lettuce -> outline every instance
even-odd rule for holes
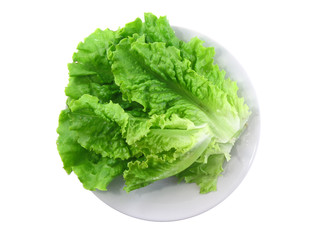
[[[115,177],[122,175],[125,181],[124,189],[128,192],[148,185],[158,180],[174,176],[188,183],[196,183],[200,188],[200,193],[215,191],[218,178],[222,173],[225,161],[230,159],[230,150],[244,128],[250,114],[248,107],[237,94],[237,83],[225,77],[225,72],[214,63],[214,47],[203,47],[203,42],[197,37],[186,43],[177,38],[165,17],[158,18],[150,13],[146,13],[144,22],[139,18],[116,31],[98,29],[77,46],[78,51],[73,55],[73,62],[68,65],[69,73],[69,83],[65,90],[67,101],[67,108],[61,112],[59,119],[57,147],[65,170],[69,174],[73,171],[87,190],[107,190],[107,186]]]

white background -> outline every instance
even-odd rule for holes
[[[320,116],[320,70],[320,16],[317,1],[164,1],[1,1],[0,6],[0,82],[0,162],[0,239],[293,239],[320,239],[319,227],[320,223],[320,159],[319,154]],[[229,50],[244,67],[251,78],[259,99],[262,118],[262,130],[259,148],[254,162],[246,178],[235,192],[217,207],[196,217],[176,222],[161,223],[138,220],[115,211],[96,198],[91,192],[84,190],[75,175],[68,176],[64,171],[55,144],[57,136],[56,131],[59,112],[65,105],[64,89],[68,80],[67,65],[79,41],[98,28],[116,28],[143,15],[147,10],[159,16],[166,15],[172,25],[186,27],[210,36]]]

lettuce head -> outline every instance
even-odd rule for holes
[[[62,110],[59,119],[57,147],[65,170],[69,175],[73,171],[87,190],[106,190],[109,183],[118,176],[123,176],[125,183],[124,189],[128,192],[148,185],[158,180],[174,176],[188,183],[197,183],[201,194],[216,190],[218,178],[222,173],[225,161],[229,160],[232,147],[244,128],[250,114],[248,107],[237,93],[238,88],[236,82],[225,77],[225,73],[214,61],[214,47],[204,47],[202,41],[196,37],[187,42],[179,40],[165,17],[158,17],[146,12],[144,22],[139,18],[116,31],[98,29],[79,44],[73,56],[73,62],[68,65],[69,73],[69,83],[65,90],[67,98],[67,108]]]

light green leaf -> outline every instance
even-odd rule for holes
[[[208,133],[208,128],[203,128],[195,132],[191,136],[189,132],[189,137],[194,138],[194,143],[191,149],[182,154],[173,162],[166,161],[166,160],[161,158],[157,155],[148,156],[147,160],[143,161],[138,160],[128,163],[128,170],[124,170],[124,177],[126,181],[126,185],[124,189],[129,192],[135,189],[143,187],[152,183],[155,181],[169,177],[177,174],[187,168],[198,159],[205,150],[209,144],[211,139]]]
[[[122,40],[117,46],[112,59],[112,70],[114,74],[116,84],[119,85],[125,99],[129,101],[135,101],[141,104],[150,116],[151,114],[175,113],[184,118],[188,118],[197,125],[208,123],[218,142],[228,142],[240,129],[240,120],[234,107],[227,101],[227,94],[205,78],[194,71],[190,68],[190,61],[181,58],[179,49],[172,47],[166,47],[164,43],[145,43],[144,37],[135,37]]]
[[[196,183],[200,188],[200,193],[207,193],[211,191],[216,191],[218,178],[221,174],[223,171],[223,164],[225,160],[225,156],[222,154],[218,155],[211,155],[208,160],[207,163],[199,163],[197,162],[191,165],[190,167],[183,171],[178,174],[177,173],[178,178],[183,179],[188,183]]]
[[[99,99],[89,95],[84,95],[78,100],[74,100],[69,103],[69,107],[72,113],[70,115],[71,121],[70,130],[72,130],[77,137],[77,141],[82,147],[100,154],[104,157],[106,157],[125,160],[131,157],[130,149],[122,135],[122,130],[121,125],[125,129],[128,119],[128,114],[121,108],[119,104],[115,104],[111,102],[107,104],[98,104]]]
[[[115,95],[119,94],[119,89],[114,84],[113,75],[111,71],[111,66],[107,58],[108,48],[113,44],[115,33],[108,29],[104,31],[98,29],[87,38],[86,38],[84,42],[79,43],[77,48],[78,50],[73,56],[73,63],[68,64],[70,80],[69,78],[69,84],[65,91],[66,95],[74,99],[78,99],[84,94],[90,94],[96,96],[101,100],[105,102],[111,100]]]
[[[57,147],[66,171],[69,175],[73,171],[76,173],[79,179],[83,184],[84,188],[91,190],[99,189],[100,190],[106,190],[107,185],[117,176],[123,173],[123,172],[126,167],[126,162],[119,160],[114,160],[109,158],[105,158],[100,155],[86,149],[79,145],[75,132],[70,130],[70,127],[72,123],[71,115],[72,113],[68,109],[61,112],[59,120],[59,126],[57,130],[59,137],[57,141]]]

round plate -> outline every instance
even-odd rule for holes
[[[245,71],[233,56],[224,48],[212,39],[194,31],[184,28],[178,27],[174,27],[177,37],[185,41],[189,41],[192,37],[196,36],[205,41],[205,46],[213,46],[216,52],[215,61],[221,69],[225,69],[227,76],[236,81],[239,87],[239,95],[244,98],[252,113],[248,122],[247,127],[238,140],[232,150],[231,155],[231,160],[225,164],[223,175],[218,178],[217,191],[206,194],[199,194],[199,187],[195,184],[178,183],[176,178],[174,177],[158,181],[146,187],[128,193],[123,190],[124,184],[122,177],[114,180],[108,187],[108,191],[97,191],[93,192],[98,198],[111,207],[125,214],[136,218],[153,221],[173,221],[188,218],[204,212],[216,206],[232,193],[242,181],[249,169],[254,157],[258,144],[260,128],[260,118],[257,98],[252,85]]]

